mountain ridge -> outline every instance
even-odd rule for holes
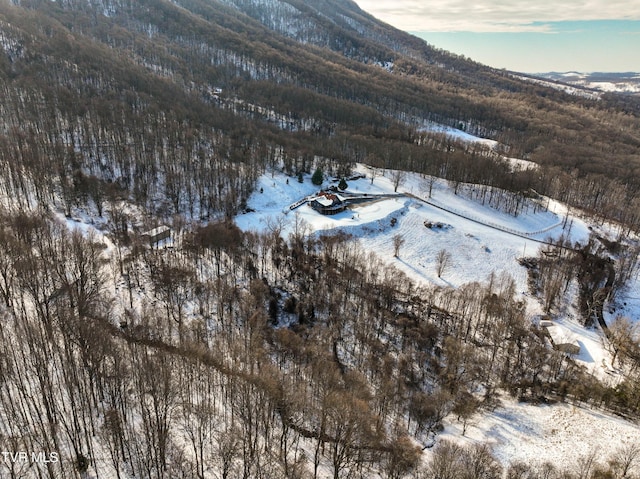
[[[123,0],[4,1],[0,6],[5,55],[0,58],[0,73],[7,80],[5,89],[26,89],[43,98],[47,110],[64,112],[67,123],[76,121],[89,109],[98,115],[119,107],[138,122],[142,113],[170,115],[178,123],[191,124],[194,131],[219,130],[223,136],[247,143],[261,138],[271,144],[291,144],[293,157],[309,149],[347,163],[367,158],[380,166],[415,167],[415,159],[427,151],[415,146],[426,125],[437,123],[498,141],[513,156],[567,172],[577,169],[579,176],[605,175],[615,182],[631,182],[640,166],[638,127],[640,104],[606,95],[596,101],[518,79],[512,73],[496,70],[436,49],[420,40],[374,19],[352,2],[246,1],[205,2],[200,0],[130,2]],[[441,146],[443,139],[421,141],[435,163],[428,168],[464,177],[471,166],[441,168],[440,163],[477,161],[478,152],[466,146],[455,149]],[[492,182],[499,186],[551,192],[551,184],[539,184],[539,178],[523,172],[515,179],[504,178],[497,168],[476,181]],[[22,112],[24,104],[7,105],[6,111]],[[84,168],[98,174],[84,157]],[[7,99],[21,97],[8,92]],[[211,92],[222,88],[223,96]]]

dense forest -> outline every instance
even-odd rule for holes
[[[276,223],[265,233],[241,232],[232,219],[244,209],[260,175],[278,170],[295,178],[319,168],[332,177],[348,176],[355,162],[446,178],[459,192],[516,215],[527,200],[544,194],[618,226],[619,241],[607,244],[610,253],[640,227],[640,100],[606,95],[598,100],[572,96],[449,54],[377,21],[348,0],[220,0],[0,0],[0,395],[0,450],[54,453],[48,461],[0,461],[1,478],[279,478],[283,477],[568,478],[627,478],[640,458],[638,445],[622,449],[611,457],[590,457],[574,468],[543,464],[500,464],[486,446],[467,448],[435,439],[445,417],[453,417],[465,427],[473,416],[499,407],[501,393],[531,402],[570,402],[636,418],[640,413],[640,347],[622,323],[610,336],[628,377],[615,386],[603,385],[564,354],[549,348],[541,330],[526,318],[512,278],[502,274],[458,289],[420,286],[343,234],[315,235],[300,223],[287,238]],[[551,310],[569,279],[579,278],[585,311],[613,269],[618,285],[637,271],[637,251],[616,252],[617,263],[610,268],[599,242],[574,248],[561,242],[528,263],[532,288]],[[173,249],[151,249],[139,234],[161,223],[170,223],[179,241]],[[441,124],[501,142],[495,149],[462,142],[428,127]],[[103,236],[67,227],[72,217],[90,215]],[[537,162],[539,168],[513,170],[504,156]],[[425,463],[421,451],[433,447],[433,461]],[[583,321],[598,321],[591,309]]]
[[[490,185],[522,193],[531,189],[636,227],[639,101],[635,98],[590,100],[533,84],[435,49],[425,43],[377,22],[349,2],[327,2],[314,7],[300,2],[206,2],[194,0],[178,4],[160,1],[140,4],[122,1],[25,1],[10,3],[0,2],[3,54],[1,58],[3,129],[0,160],[9,174],[3,177],[3,188],[10,197],[34,197],[24,189],[35,188],[46,204],[48,195],[83,189],[74,176],[96,177],[93,181],[114,183],[133,194],[137,202],[152,207],[162,198],[170,197],[164,215],[204,210],[205,216],[241,208],[256,176],[283,150],[291,170],[308,170],[315,156],[329,158],[346,168],[354,162],[419,171],[459,181]],[[451,138],[425,128],[432,121],[500,141],[505,154],[543,164],[543,170],[512,173],[496,159],[496,152],[458,144]]]
[[[459,289],[425,290],[359,247],[351,237],[338,235],[315,237],[302,228],[285,241],[276,229],[270,234],[241,233],[231,222],[211,223],[186,235],[182,249],[157,251],[132,244],[105,260],[104,244],[58,223],[44,210],[3,219],[1,288],[5,305],[2,326],[2,446],[4,450],[59,451],[60,461],[40,464],[42,477],[74,477],[91,469],[103,477],[323,477],[329,469],[333,477],[367,477],[377,472],[388,478],[420,473],[428,477],[461,477],[433,475],[420,462],[420,445],[430,445],[445,416],[452,414],[464,425],[477,413],[498,407],[500,388],[521,399],[573,402],[638,415],[638,367],[632,368],[627,381],[609,388],[581,370],[565,354],[546,347],[542,333],[525,318],[522,304],[514,299],[514,280],[504,275]],[[483,454],[493,472],[483,477],[502,477],[497,462],[487,450]],[[35,473],[15,463],[8,478]],[[638,345],[620,351],[636,365]]]

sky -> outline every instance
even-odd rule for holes
[[[578,71],[583,72],[619,72],[640,71],[640,0],[368,0],[355,0],[361,8],[383,21],[422,38],[432,45],[490,66],[529,73]]]

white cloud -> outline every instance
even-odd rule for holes
[[[640,1],[623,0],[494,0],[355,0],[360,7],[378,18],[405,31],[462,31],[485,32],[550,32],[547,22],[598,20],[640,20]]]

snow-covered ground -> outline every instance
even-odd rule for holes
[[[637,443],[640,436],[640,427],[623,419],[598,411],[566,404],[538,405],[520,403],[508,398],[503,398],[502,405],[493,412],[471,421],[467,428],[465,436],[462,436],[462,425],[451,416],[446,422],[445,430],[439,437],[469,445],[478,442],[488,442],[492,447],[495,454],[502,463],[521,461],[531,465],[539,465],[548,462],[560,468],[573,469],[580,459],[585,457],[594,451],[598,452],[598,460],[603,462],[618,449],[627,445]]]
[[[473,281],[485,281],[491,273],[511,275],[516,282],[520,296],[527,302],[528,312],[532,319],[542,312],[537,300],[528,295],[526,270],[518,264],[517,257],[536,255],[542,241],[565,234],[574,242],[585,243],[590,233],[589,225],[582,219],[569,213],[564,205],[548,200],[548,210],[533,211],[514,217],[455,194],[445,180],[425,178],[417,174],[406,173],[394,198],[394,172],[373,169],[359,164],[356,170],[365,177],[349,182],[346,192],[388,196],[367,204],[353,207],[335,216],[323,216],[305,204],[291,211],[290,207],[306,197],[313,197],[319,190],[306,176],[302,183],[281,173],[268,174],[261,177],[247,205],[253,211],[236,216],[236,223],[244,230],[267,230],[280,227],[284,237],[302,226],[312,232],[345,231],[355,236],[365,250],[372,251],[416,281],[437,286],[459,287]],[[451,415],[445,422],[445,430],[439,437],[467,443],[488,441],[503,464],[520,460],[529,463],[549,462],[568,468],[597,447],[601,458],[607,457],[620,447],[640,438],[640,427],[602,412],[563,404],[537,406],[519,403],[509,398],[502,398],[502,405],[492,412],[474,417],[462,437],[462,425]],[[582,350],[576,359],[603,380],[615,381],[616,376],[611,374],[610,356],[598,330],[586,330],[578,323],[574,305],[567,304],[555,323],[577,338]],[[77,229],[86,235],[92,234],[105,244],[105,257],[114,257],[116,247],[102,231],[102,225],[91,215],[70,219],[59,213],[57,219],[71,230]],[[616,312],[607,312],[609,319],[622,312],[635,318],[640,310],[640,284],[636,280],[622,296]],[[436,254],[443,249],[451,253],[452,263],[439,279],[436,272]],[[134,290],[132,299],[136,304],[151,301],[143,290]],[[123,307],[130,301],[123,283],[115,286]],[[405,239],[398,258],[394,256],[393,238],[399,234]],[[324,188],[337,183],[325,181]],[[427,228],[425,222],[440,226]]]
[[[529,76],[524,76],[515,74],[514,77],[520,79],[567,93],[567,94],[581,97],[593,100],[599,100],[601,97],[601,92],[591,89],[590,89],[583,85],[573,86],[564,80],[560,80],[560,82],[547,80],[542,78],[537,78]]]
[[[458,142],[478,144],[483,146],[495,154],[510,167],[511,171],[519,171],[533,169],[540,167],[535,163],[527,160],[505,156],[497,153],[500,151],[509,151],[508,147],[494,140],[486,138],[482,138],[471,134],[459,129],[435,123],[432,123],[427,126],[420,129],[420,131],[434,132],[443,134]]]
[[[533,211],[514,217],[455,194],[445,180],[433,179],[430,199],[428,194],[430,179],[407,172],[397,191],[404,196],[382,199],[370,204],[354,207],[334,216],[323,216],[305,204],[290,212],[289,206],[319,191],[306,177],[304,183],[278,173],[261,177],[256,191],[247,204],[255,211],[236,217],[237,224],[244,230],[264,230],[279,224],[284,236],[303,223],[310,232],[341,230],[355,236],[365,250],[372,251],[416,281],[424,284],[458,287],[470,282],[487,280],[491,273],[511,275],[516,282],[520,297],[527,302],[527,312],[532,319],[543,313],[539,301],[528,294],[527,272],[516,260],[523,256],[535,256],[544,241],[564,235],[574,243],[586,243],[591,231],[587,223],[558,202],[547,201],[548,210]],[[604,413],[566,405],[540,406],[522,404],[504,398],[503,405],[494,412],[477,418],[462,438],[462,425],[450,418],[443,436],[464,441],[487,441],[492,444],[498,457],[506,463],[515,460],[543,462],[547,460],[558,465],[571,465],[598,446],[604,457],[629,441],[640,438],[640,427]],[[599,330],[586,330],[579,322],[574,304],[566,304],[554,323],[566,333],[575,337],[582,351],[575,359],[603,381],[614,382],[618,377],[612,373],[611,359]],[[349,181],[346,192],[388,195],[394,193],[394,171],[377,171],[360,164],[357,169],[365,178]],[[443,248],[451,254],[452,262],[440,279],[436,272],[436,256]],[[637,315],[640,308],[640,285],[633,284],[627,296],[638,298],[636,302],[628,301],[625,313]],[[404,240],[398,258],[394,256],[393,238],[400,234]],[[426,228],[425,223],[439,224],[439,227]],[[327,187],[335,183],[327,181],[323,186]]]
[[[527,313],[533,318],[543,313],[539,301],[528,294],[527,271],[516,260],[522,256],[537,256],[541,243],[564,235],[574,243],[586,243],[590,233],[589,226],[581,218],[571,215],[563,204],[548,200],[548,210],[530,211],[516,217],[482,205],[454,192],[444,180],[434,179],[430,199],[428,193],[430,180],[408,172],[397,190],[404,196],[382,199],[372,203],[352,208],[333,216],[324,216],[304,204],[292,211],[288,207],[306,196],[312,196],[320,190],[306,178],[303,184],[278,172],[261,178],[256,192],[249,199],[248,206],[255,211],[238,216],[235,222],[244,230],[264,230],[278,226],[285,237],[295,228],[305,227],[311,232],[340,230],[356,237],[365,250],[372,251],[417,282],[444,287],[459,287],[467,283],[486,280],[492,275],[509,275],[515,280],[520,297],[527,303]],[[581,348],[577,360],[603,380],[612,381],[609,354],[598,331],[583,328],[573,305],[568,304],[555,321],[559,328],[576,339]],[[385,195],[394,194],[393,171],[373,170],[360,164],[357,171],[366,177],[349,182],[346,192]],[[437,274],[437,254],[444,249],[451,255],[451,262],[440,278]],[[394,256],[394,238],[398,234],[404,239],[398,257]],[[425,223],[439,226],[427,229]],[[331,186],[332,182],[325,182],[325,187]]]
[[[640,93],[640,74],[631,72],[625,73],[585,73],[570,72],[559,75],[560,79],[569,83],[604,92],[616,93],[635,94]],[[552,74],[547,74],[548,77],[552,77]]]
[[[433,123],[421,130],[426,131],[440,133],[459,141],[471,143],[479,143],[491,148],[495,148],[500,144],[496,141],[491,139],[483,138],[470,134],[462,130],[447,126],[435,123]]]
[[[586,97],[592,99],[600,99],[603,93],[611,93],[636,94],[640,93],[640,74],[631,72],[625,73],[603,73],[595,72],[591,73],[569,72],[562,73],[552,72],[546,73],[539,73],[534,76],[513,75],[516,77],[530,82],[539,84],[563,91],[569,94]]]
[[[511,168],[512,171],[524,171],[532,169],[538,169],[539,165],[537,163],[530,161],[516,158],[504,157],[503,156],[503,160],[507,162]]]
[[[262,176],[256,192],[249,199],[248,206],[255,211],[237,216],[236,221],[241,229],[263,231],[275,224],[281,225],[285,236],[301,221],[312,231],[324,231],[338,228],[357,237],[365,249],[374,251],[417,281],[458,287],[471,281],[483,281],[492,273],[506,272],[514,277],[521,291],[526,292],[526,271],[516,261],[518,257],[535,255],[542,242],[568,233],[573,242],[585,242],[589,235],[588,225],[578,218],[573,218],[570,231],[563,226],[566,209],[556,202],[549,202],[549,211],[530,212],[515,217],[455,194],[445,180],[434,179],[430,198],[428,194],[430,180],[415,174],[407,174],[397,190],[401,197],[385,198],[367,205],[357,206],[333,216],[323,216],[305,204],[291,212],[288,206],[303,198],[317,193],[319,188],[311,184],[308,177],[303,184],[281,174]],[[394,194],[393,172],[378,172],[371,182],[372,169],[360,164],[359,172],[367,177],[349,183],[346,192],[385,195]],[[452,254],[452,265],[442,278],[438,278],[435,269],[435,256],[443,248]],[[398,258],[394,257],[393,238],[400,234],[405,240]],[[427,228],[424,223],[440,223],[441,227]],[[397,225],[391,226],[393,217]]]

